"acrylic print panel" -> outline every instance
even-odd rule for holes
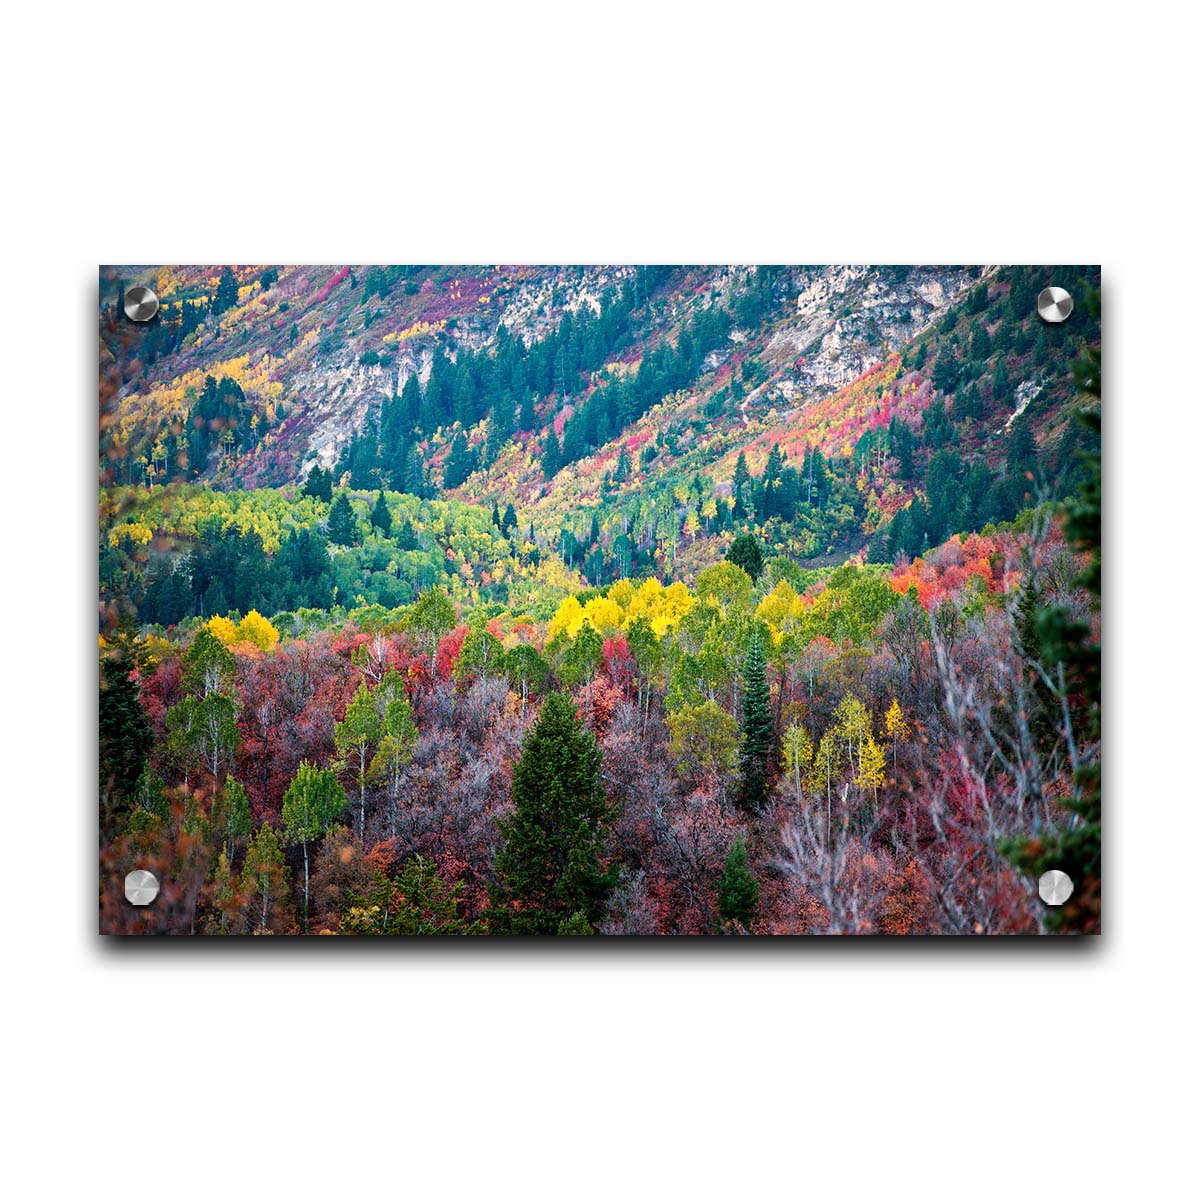
[[[216,266],[109,267],[100,270],[99,742],[100,930],[120,934],[560,935],[1039,934],[1100,932],[1099,269],[1078,267]]]

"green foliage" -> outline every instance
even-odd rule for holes
[[[336,545],[349,546],[357,544],[359,538],[357,521],[353,512],[347,493],[343,491],[338,494],[330,509],[327,530],[330,542]]]
[[[371,513],[371,524],[381,537],[387,538],[391,536],[392,528],[392,521],[391,512],[383,493],[381,489]]]
[[[767,793],[767,775],[772,743],[772,724],[769,709],[770,694],[765,671],[765,658],[761,639],[757,633],[752,638],[743,673],[744,697],[742,706],[739,804],[748,811],[756,812],[765,804]]]
[[[479,922],[467,922],[460,913],[464,887],[461,880],[450,882],[444,878],[435,863],[416,854],[407,861],[399,875],[393,880],[381,871],[376,871],[368,895],[353,897],[340,914],[340,932],[346,936],[466,936],[485,932]]]
[[[444,590],[440,588],[431,588],[420,596],[403,620],[405,628],[410,629],[425,639],[427,648],[431,656],[439,640],[454,627],[457,617],[454,605]]]
[[[288,843],[305,845],[320,838],[340,817],[346,805],[345,792],[332,769],[322,769],[307,761],[302,761],[284,796],[281,816],[284,835]]]
[[[368,690],[366,682],[362,680],[346,709],[345,718],[334,726],[334,744],[341,758],[342,765],[356,777],[359,787],[358,839],[361,843],[365,837],[366,781],[368,764],[373,747],[377,745],[381,733],[379,714],[375,700]]]
[[[109,804],[129,796],[141,779],[152,740],[152,733],[139,699],[139,688],[132,678],[133,662],[124,655],[104,658],[100,668],[99,715],[99,778],[101,795],[108,797]]]
[[[231,651],[206,627],[200,627],[183,657],[183,680],[185,688],[191,696],[203,698],[218,693],[226,693],[231,688],[236,669],[235,659]]]
[[[753,534],[745,533],[736,537],[725,556],[728,561],[742,568],[750,578],[753,583],[757,583],[764,567],[764,558],[761,545]]]
[[[245,786],[228,775],[214,803],[212,821],[214,830],[222,840],[225,854],[230,854],[234,848],[242,844],[250,835],[253,827],[251,806],[249,794]]]
[[[750,868],[744,838],[739,835],[735,840],[726,857],[719,887],[718,912],[722,922],[737,922],[748,931],[755,917],[759,899],[758,883]]]
[[[582,728],[570,698],[554,692],[545,701],[536,724],[527,737],[512,777],[513,813],[498,823],[505,842],[496,857],[496,882],[491,891],[490,923],[494,932],[509,934],[556,934],[561,923],[581,914],[593,929],[603,917],[607,899],[617,880],[617,865],[604,866],[612,813],[599,782],[601,756],[594,735]]]
[[[241,875],[241,884],[252,899],[255,911],[255,923],[259,932],[266,932],[271,928],[280,924],[283,904],[290,881],[290,873],[274,829],[268,824],[263,824],[247,852]]]

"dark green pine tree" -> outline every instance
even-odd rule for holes
[[[745,570],[753,582],[757,582],[764,568],[764,561],[762,549],[756,537],[750,533],[744,533],[735,538],[726,555],[726,559]]]
[[[536,419],[535,415],[534,400],[532,393],[526,390],[523,396],[518,421],[519,430],[526,431],[532,430]]]
[[[757,881],[749,866],[748,857],[743,837],[738,835],[726,857],[719,887],[718,906],[719,918],[724,923],[737,922],[748,931],[755,916],[759,897],[759,891]]]
[[[548,480],[552,479],[558,472],[562,464],[561,447],[552,428],[547,434],[542,455],[542,467],[544,476]]]
[[[767,683],[765,657],[760,636],[755,632],[743,671],[744,696],[742,710],[740,764],[741,783],[738,802],[746,811],[755,812],[762,808],[767,798],[767,777],[772,737],[769,688]]]
[[[746,503],[749,493],[750,476],[744,452],[740,452],[736,462],[733,483],[734,514],[738,517],[745,516]]]
[[[517,527],[517,518],[513,504],[509,502],[506,507],[500,525],[503,532],[507,535]]]
[[[947,348],[942,351],[935,365],[932,375],[932,381],[935,388],[947,395],[952,394],[958,385],[960,374],[960,369],[957,357],[952,349]]]
[[[219,314],[236,305],[238,297],[238,286],[237,281],[230,267],[227,266],[221,275],[213,303],[214,312]]]
[[[445,466],[443,484],[446,489],[458,488],[475,470],[477,465],[475,456],[464,433],[459,432],[453,441]]]
[[[346,492],[342,491],[331,506],[328,519],[328,540],[336,545],[347,546],[355,544],[358,539],[357,523]]]
[[[307,495],[327,503],[332,502],[332,473],[323,469],[319,466],[313,466],[301,490],[303,495]]]
[[[99,701],[99,779],[101,794],[107,801],[105,809],[111,815],[115,802],[131,795],[145,765],[147,755],[152,743],[151,729],[139,699],[139,687],[130,676],[134,665],[126,656],[105,659],[101,667]]]
[[[371,514],[371,524],[379,533],[384,538],[390,537],[392,528],[392,516],[382,490],[379,493]]]
[[[537,723],[526,739],[512,777],[513,814],[498,823],[504,843],[496,858],[496,882],[491,889],[490,926],[495,934],[540,935],[579,931],[584,920],[592,929],[602,920],[609,895],[617,880],[617,865],[604,866],[609,826],[613,815],[599,781],[601,757],[594,735],[582,727],[569,697],[551,692],[544,704]]]

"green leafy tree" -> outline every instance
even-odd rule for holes
[[[567,651],[558,669],[560,680],[569,687],[574,687],[593,679],[602,659],[603,639],[586,618]]]
[[[455,626],[457,614],[453,603],[443,588],[435,587],[427,590],[420,596],[404,617],[404,627],[413,631],[425,639],[427,652],[432,660],[439,640]]]
[[[493,677],[503,669],[504,655],[503,645],[497,637],[488,630],[484,620],[476,620],[472,624],[463,642],[454,670],[454,678],[460,682],[475,678],[485,679]]]
[[[232,653],[206,626],[201,626],[183,657],[183,681],[185,689],[191,695],[202,698],[219,693],[227,693],[231,690],[236,670],[236,662]]]
[[[712,779],[723,789],[725,777],[733,770],[738,755],[738,727],[736,721],[711,699],[697,706],[685,706],[666,718],[672,752],[687,773]]]
[[[275,831],[270,825],[264,823],[248,849],[241,876],[241,883],[259,910],[259,932],[266,933],[272,917],[279,926],[283,915],[282,907],[290,879],[290,874]]]
[[[228,857],[248,838],[253,828],[251,804],[249,794],[244,785],[228,775],[214,802],[212,818],[213,829],[222,839],[223,851]]]
[[[766,664],[761,638],[756,631],[752,638],[743,673],[744,696],[742,707],[740,767],[741,781],[739,801],[743,808],[751,812],[757,812],[765,803],[767,791],[767,776],[772,738],[772,724],[769,708],[770,694],[765,672]]]
[[[344,720],[335,724],[334,742],[344,766],[353,772],[358,782],[359,792],[358,837],[360,843],[364,843],[367,771],[372,748],[377,745],[380,734],[380,721],[376,703],[364,681],[360,683],[346,710]]]
[[[513,813],[498,823],[504,843],[496,858],[496,881],[491,890],[491,925],[494,932],[505,934],[553,934],[579,913],[593,929],[603,917],[607,899],[617,880],[618,867],[604,865],[612,813],[598,779],[601,757],[594,735],[582,727],[569,697],[553,692],[546,700],[512,773]]]
[[[727,557],[727,561],[709,566],[697,576],[694,590],[698,598],[715,603],[724,612],[743,611],[749,608],[753,597],[753,580],[744,568]],[[732,556],[733,546],[729,552]]]
[[[544,686],[549,669],[543,658],[533,646],[523,643],[514,647],[505,654],[503,670],[510,684],[520,695],[522,717],[531,692],[537,692]]]
[[[379,744],[371,763],[370,778],[384,783],[388,800],[389,828],[393,837],[404,771],[412,759],[418,733],[410,705],[402,686],[390,687],[386,677],[380,690],[391,697],[387,702],[381,722]]]
[[[206,932],[212,935],[237,935],[246,932],[246,922],[242,907],[242,898],[234,882],[227,853],[221,851],[213,873],[213,888],[211,910],[206,923]]]
[[[189,694],[168,711],[166,718],[169,753],[181,770],[186,784],[194,768],[202,764],[212,775],[214,789],[219,785],[221,769],[236,754],[240,744],[234,705],[228,697],[217,691],[199,698]]]
[[[726,923],[736,922],[748,931],[754,919],[759,899],[758,883],[750,867],[744,839],[740,834],[735,840],[726,857],[719,887],[718,910],[721,920]]]
[[[304,867],[304,929],[308,929],[309,895],[309,843],[320,839],[339,817],[346,806],[345,792],[332,769],[321,769],[306,761],[302,761],[284,796],[282,806],[282,823],[285,839],[289,844],[302,844]]]

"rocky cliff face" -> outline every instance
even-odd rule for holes
[[[880,268],[830,266],[817,268],[799,268],[793,273],[797,294],[793,314],[777,324],[763,355],[779,373],[761,397],[769,403],[779,397],[796,406],[830,394],[904,346],[965,295],[976,280],[967,271],[950,268]]]
[[[256,268],[239,268],[237,305],[217,318],[207,313],[194,333],[131,380],[128,392],[182,392],[209,373],[228,373],[232,363],[264,418],[269,405],[283,420],[267,419],[271,450],[256,462],[251,455],[221,467],[222,481],[282,482],[303,478],[314,464],[332,468],[346,445],[414,373],[425,384],[436,354],[486,347],[502,328],[531,345],[558,327],[566,314],[600,309],[603,296],[636,277],[630,266],[578,267],[410,268],[373,291],[367,281],[373,268],[284,268],[277,282],[263,291]],[[817,265],[772,272],[772,300],[754,328],[734,328],[727,343],[708,353],[705,367],[726,370],[732,358],[756,360],[755,380],[742,402],[740,425],[772,408],[798,409],[837,390],[904,345],[961,300],[979,275],[950,267],[892,268]],[[622,356],[634,361],[654,345],[675,340],[685,323],[713,304],[738,313],[738,302],[756,282],[756,267],[681,267],[658,279],[650,305],[639,304],[638,341]],[[199,269],[171,268],[170,285],[178,295],[212,296],[213,280]],[[567,412],[571,397],[559,397],[555,412]],[[165,267],[146,279],[161,286]],[[154,441],[149,424],[139,434]]]

